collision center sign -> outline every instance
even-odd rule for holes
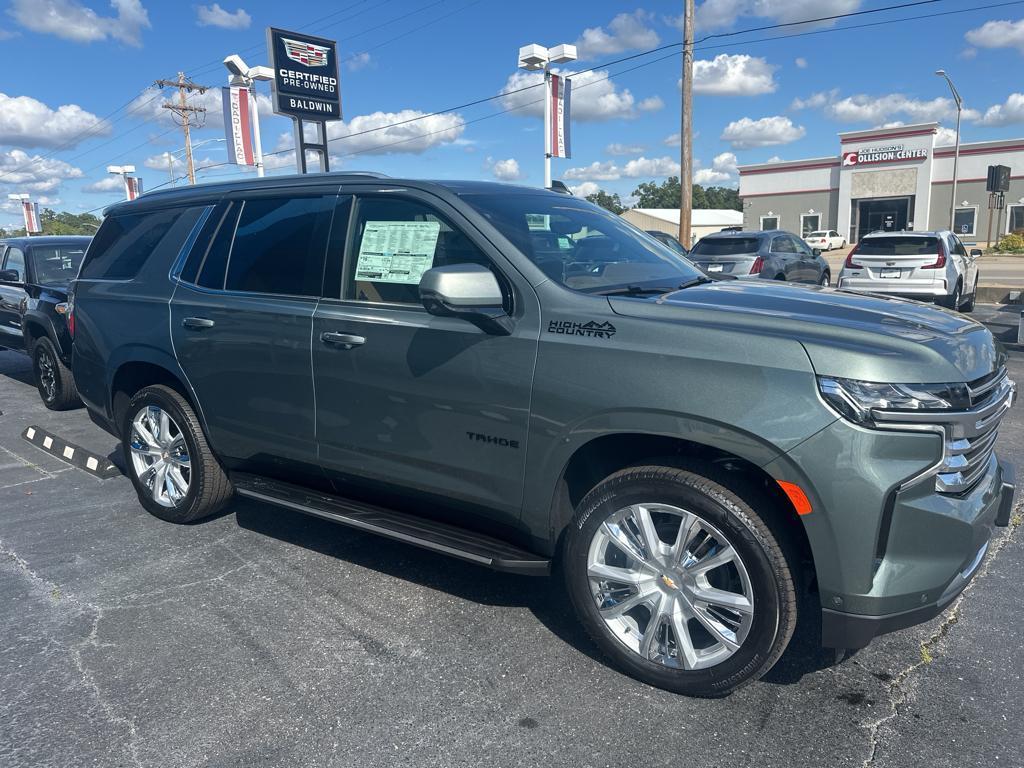
[[[913,149],[908,149],[902,144],[868,148],[855,151],[844,152],[842,156],[842,166],[847,167],[883,163],[919,160],[928,157],[928,152],[927,148]]]
[[[268,48],[273,69],[272,94],[275,113],[301,119],[322,121],[342,119],[337,53],[335,41],[274,28],[267,28]]]

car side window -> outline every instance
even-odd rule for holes
[[[225,290],[300,296],[320,296],[327,242],[327,228],[325,218],[329,216],[329,198],[322,196],[299,197],[282,196],[278,197],[259,197],[245,200],[242,206],[229,256],[225,284]]]
[[[791,238],[794,249],[794,252],[805,255],[811,255],[812,253],[811,249],[806,244],[804,241],[798,238]]]
[[[967,255],[966,249],[958,237],[954,236],[953,237],[955,251],[958,255],[966,257]]]
[[[420,304],[418,285],[422,274],[433,267],[471,263],[493,268],[488,258],[467,236],[438,211],[419,201],[395,197],[366,197],[358,199],[348,258],[344,273],[342,298],[377,303]]]
[[[773,239],[770,249],[772,253],[791,254],[796,252],[795,248],[791,240],[788,236],[778,236]]]
[[[129,280],[135,278],[145,263],[154,258],[170,263],[176,257],[201,212],[202,207],[161,209],[132,214],[121,214],[108,217],[104,221],[87,251],[79,276],[84,279]]]
[[[18,272],[18,282],[26,280],[25,261],[24,252],[19,248],[12,246],[8,249],[3,269]]]

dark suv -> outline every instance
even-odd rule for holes
[[[800,610],[821,616],[823,645],[834,648],[862,648],[874,635],[926,620],[947,606],[977,572],[995,525],[1007,525],[1013,497],[1012,475],[993,450],[1000,421],[1016,394],[999,347],[984,327],[962,316],[907,302],[765,281],[716,280],[619,217],[567,194],[487,183],[419,181],[330,174],[193,187],[154,194],[110,208],[74,287],[74,370],[83,398],[95,419],[121,438],[128,472],[143,507],[164,520],[187,523],[213,513],[237,493],[502,570],[541,576],[559,565],[578,618],[605,653],[631,675],[658,686],[695,695],[720,695],[765,673],[788,646]]]
[[[744,279],[765,279],[806,283],[829,286],[831,278],[829,266],[818,249],[809,247],[802,239],[791,233],[780,230],[765,231],[724,231],[703,236],[693,247],[688,255],[689,259],[700,266],[711,275],[721,275]]]
[[[68,287],[78,272],[91,238],[83,236],[37,236],[0,240],[0,345],[26,351],[32,358],[35,381],[44,404],[50,409],[61,410],[80,404],[71,371],[71,338],[67,327]]]

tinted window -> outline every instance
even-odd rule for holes
[[[23,251],[19,248],[11,246],[8,250],[4,267],[5,270],[12,270],[18,272],[18,281],[24,281],[26,276],[25,267],[25,260]]]
[[[674,251],[613,214],[585,201],[563,195],[539,193],[507,194],[466,194],[462,198],[483,215],[507,239],[550,278],[569,288],[586,292],[596,292],[629,284],[657,283],[672,286],[702,276],[693,265]],[[558,250],[546,247],[542,250],[535,248],[536,234],[544,234],[546,243],[553,234],[559,245]]]
[[[322,197],[270,197],[246,200],[243,204],[229,258],[225,288],[229,290],[287,295],[320,296],[326,245],[326,229],[323,220],[327,212],[327,200]]]
[[[192,242],[188,256],[179,273],[178,278],[184,282],[195,283],[204,260],[213,238],[219,230],[222,221],[232,204],[223,202],[215,206]]]
[[[753,237],[704,237],[691,249],[691,256],[721,256],[747,254],[755,253],[759,250],[760,242],[759,238]]]
[[[33,265],[35,282],[41,284],[61,285],[70,283],[77,275],[85,255],[86,245],[60,245],[58,246],[36,246],[32,248],[30,253]]]
[[[938,253],[939,243],[937,237],[907,237],[893,236],[891,237],[873,237],[862,239],[858,247],[857,254],[862,255],[895,256],[920,255],[934,255]]]
[[[957,208],[955,212],[953,231],[957,234],[973,235],[975,229],[976,208]]]
[[[131,214],[121,214],[108,217],[101,226],[87,252],[80,277],[84,279],[100,279],[123,280],[134,278],[150,256],[159,252],[161,259],[167,258],[168,267],[179,251],[202,209],[198,208],[185,209],[179,208]],[[181,226],[175,226],[186,212]]]
[[[490,267],[490,261],[466,235],[433,209],[419,202],[397,198],[367,198],[359,200],[351,254],[346,274],[344,296],[351,299],[374,302],[420,304],[418,284],[423,272],[437,266],[472,263]]]

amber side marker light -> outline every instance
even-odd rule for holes
[[[804,492],[798,485],[786,481],[778,480],[777,483],[792,503],[798,515],[802,516],[812,512],[812,508],[809,500]]]

